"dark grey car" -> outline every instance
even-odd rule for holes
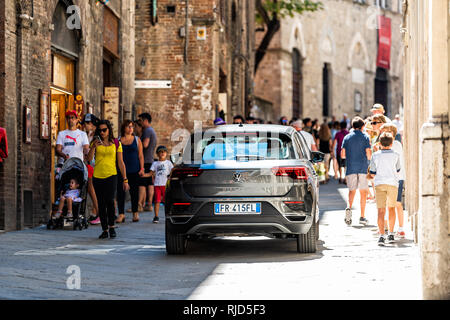
[[[166,217],[166,249],[169,254],[182,254],[186,251],[188,239],[202,237],[231,235],[246,236],[260,235],[281,238],[297,238],[297,251],[301,253],[312,253],[316,251],[316,242],[318,238],[319,218],[318,200],[319,193],[317,176],[312,163],[323,161],[323,154],[319,152],[311,152],[306,145],[304,138],[291,127],[274,125],[244,125],[226,125],[192,134],[182,153],[172,159],[177,163],[173,169],[167,184],[165,209]]]

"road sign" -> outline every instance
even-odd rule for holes
[[[172,88],[172,82],[169,80],[135,80],[135,89],[168,89]]]

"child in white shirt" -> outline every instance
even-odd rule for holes
[[[380,135],[381,150],[373,154],[369,168],[369,174],[372,179],[375,176],[374,180],[378,213],[378,224],[380,235],[378,243],[382,247],[385,243],[384,226],[385,222],[384,219],[386,212],[386,206],[388,207],[389,215],[389,229],[388,242],[391,243],[395,241],[394,236],[394,230],[396,214],[395,209],[397,201],[399,179],[398,174],[401,168],[400,155],[392,150],[391,149],[393,144],[394,138],[391,133],[386,132]]]
[[[171,161],[167,159],[168,151],[165,146],[159,146],[156,151],[158,157],[158,161],[153,162],[150,173],[144,175],[144,177],[149,177],[154,176],[154,180],[155,212],[154,210],[155,216],[152,223],[159,223],[159,213],[160,203],[164,202],[165,196],[165,188],[167,181],[172,169],[173,169],[173,165]]]
[[[64,196],[61,191],[61,197],[60,197],[58,210],[54,218],[57,219],[61,216],[66,200],[67,200],[67,218],[71,218],[73,217],[72,208],[74,202],[81,202],[82,200],[80,197],[81,190],[79,188],[79,184],[77,180],[75,179],[71,179],[70,182],[69,189],[65,192]]]

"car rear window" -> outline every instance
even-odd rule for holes
[[[201,137],[192,135],[190,144],[188,143],[192,152],[185,152],[185,155],[191,155],[191,159],[205,163],[222,160],[252,161],[265,160],[273,160],[294,159],[296,158],[291,138],[287,135],[283,134],[262,132],[254,133],[225,133],[203,134]]]

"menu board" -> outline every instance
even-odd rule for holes
[[[105,100],[103,114],[105,119],[110,121],[113,127],[114,136],[118,138],[119,132],[119,106],[120,92],[119,87],[105,87],[105,91],[104,98]]]

